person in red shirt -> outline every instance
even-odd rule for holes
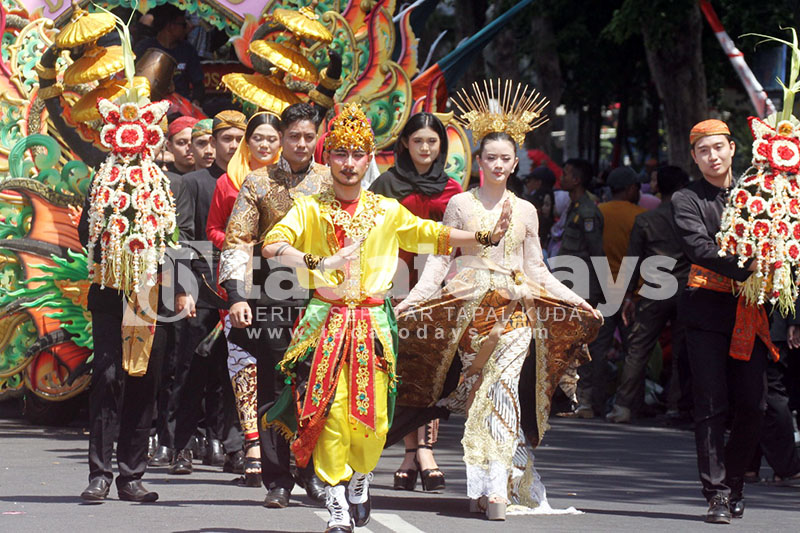
[[[254,114],[248,121],[244,136],[244,141],[239,144],[227,166],[227,173],[223,174],[217,181],[207,219],[206,235],[216,249],[223,249],[227,223],[242,184],[251,172],[274,163],[280,158],[281,148],[280,120],[276,115],[266,112]],[[246,453],[245,466],[245,482],[250,486],[261,486],[261,468],[256,406],[255,401],[257,383],[253,372],[253,380],[237,382],[234,378],[237,373],[228,364],[229,377],[233,380],[239,418],[244,432]],[[232,347],[229,342],[229,353],[242,355],[242,350],[239,346]],[[221,310],[222,320],[226,320],[227,310]],[[255,357],[251,363],[255,368]],[[249,390],[242,391],[243,387]]]
[[[227,223],[240,188],[248,174],[252,171],[275,163],[280,156],[281,148],[280,119],[275,115],[265,111],[252,116],[248,123],[243,143],[240,144],[228,165],[227,172],[217,182],[208,216],[206,231],[208,238],[217,249],[223,248]]]
[[[394,147],[395,165],[377,178],[369,190],[396,199],[416,216],[437,221],[441,221],[450,198],[463,191],[461,185],[445,173],[448,149],[448,141],[445,127],[435,115],[423,111],[412,116],[404,127]],[[406,453],[400,468],[394,474],[394,489],[414,490],[419,468],[424,491],[441,490],[445,485],[444,475],[438,467],[433,454],[433,448],[438,436],[438,418],[408,434],[404,438]],[[400,250],[400,257],[407,263],[409,275],[409,287],[416,285],[417,275],[414,265],[415,254]]]

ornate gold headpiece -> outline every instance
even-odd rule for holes
[[[360,106],[354,103],[349,103],[344,105],[341,111],[331,122],[331,128],[325,139],[324,146],[326,151],[342,148],[349,149],[362,149],[369,153],[373,152],[375,145],[374,134],[369,121]]]
[[[482,89],[478,82],[473,83],[471,96],[465,89],[457,94],[453,101],[461,114],[457,121],[472,131],[476,144],[488,134],[495,132],[504,132],[511,136],[520,147],[524,143],[525,134],[544,124],[548,119],[541,111],[550,103],[534,89],[529,90],[527,84],[523,87],[521,83],[514,84],[511,80],[505,80],[505,84],[498,78],[496,87],[491,79],[488,83],[484,80]]]

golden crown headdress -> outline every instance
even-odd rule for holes
[[[464,89],[452,99],[461,114],[456,120],[465,127],[471,130],[476,143],[492,132],[504,132],[511,136],[520,147],[523,143],[526,134],[545,123],[549,119],[541,112],[550,102],[534,89],[529,90],[527,84],[523,87],[521,83],[514,84],[511,80],[505,80],[505,84],[498,78],[496,86],[492,80],[483,82],[483,87],[477,82],[473,83],[471,95]]]
[[[324,147],[326,151],[342,148],[351,150],[362,149],[369,153],[373,152],[375,145],[374,134],[369,121],[360,106],[355,103],[349,103],[344,105],[340,112],[331,122],[330,130],[325,138]]]

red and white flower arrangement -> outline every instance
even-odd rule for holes
[[[732,191],[722,216],[720,232],[716,235],[721,255],[730,254],[739,256],[738,264],[742,268],[750,259],[756,262],[756,272],[742,284],[742,293],[749,303],[762,304],[769,302],[776,305],[784,316],[793,309],[798,295],[798,283],[800,279],[800,185],[797,180],[800,169],[800,125],[796,121],[773,118],[766,121],[750,116],[750,128],[754,139],[752,165]]]
[[[89,249],[93,254],[95,243],[100,242],[101,257],[89,260],[90,275],[94,276],[94,265],[99,260],[101,286],[113,286],[129,296],[143,286],[152,286],[156,284],[158,265],[163,262],[166,248],[175,242],[176,214],[168,179],[153,160],[165,137],[159,124],[169,108],[169,102],[163,101],[154,103],[128,102],[117,105],[105,99],[99,99],[97,106],[105,123],[100,134],[102,144],[111,150],[92,183],[89,217],[90,234]]]

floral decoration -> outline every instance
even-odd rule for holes
[[[168,245],[173,245],[176,225],[174,202],[167,177],[152,160],[164,141],[164,134],[159,124],[169,108],[169,102],[116,104],[101,98],[97,105],[104,122],[100,135],[103,145],[110,149],[109,155],[100,167],[90,190],[91,204],[89,215],[90,234],[89,245],[90,254],[94,253],[95,243],[100,242],[101,258],[93,257],[89,264],[90,276],[96,276],[95,265],[99,259],[99,275],[101,286],[109,286],[120,289],[129,296],[143,285],[153,286],[156,282],[158,266],[162,262]]]
[[[742,285],[742,293],[750,303],[762,304],[768,302],[775,304],[784,316],[794,308],[800,277],[800,187],[797,176],[800,171],[800,129],[796,122],[774,118],[763,120],[750,116],[749,123],[754,140],[752,166],[739,181],[730,194],[728,204],[722,214],[721,229],[717,236],[721,256],[730,254],[739,256],[738,265],[743,268],[750,259],[756,261],[756,272]]]

